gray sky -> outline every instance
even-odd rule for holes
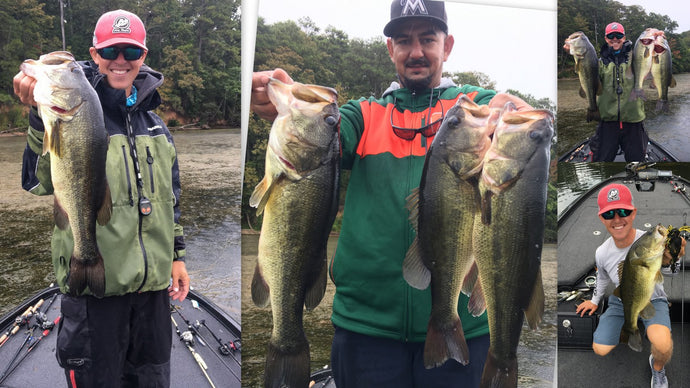
[[[556,0],[468,0],[464,3],[446,1],[446,10],[448,15],[449,33],[455,36],[455,46],[444,67],[444,71],[481,71],[495,81],[499,90],[515,89],[539,98],[547,97],[556,102],[556,56],[552,48],[556,46]],[[243,0],[243,4],[258,1],[258,15],[264,18],[267,24],[285,20],[295,20],[307,16],[322,30],[330,25],[345,32],[352,38],[367,39],[383,35],[382,31],[390,16],[390,0]]]
[[[679,27],[673,32],[680,33],[690,30],[690,3],[686,0],[615,0],[627,6],[634,5],[640,5],[648,14],[652,12],[658,14],[666,15],[678,23]]]

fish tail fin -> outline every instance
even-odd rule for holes
[[[490,348],[485,364],[479,387],[503,388],[504,387],[517,387],[517,359],[499,360],[493,353]]]
[[[86,261],[73,255],[70,260],[70,270],[68,280],[68,285],[70,290],[70,294],[75,295],[80,295],[85,289],[88,286],[92,294],[98,297],[103,297],[105,293],[105,272],[103,259],[101,254],[97,251],[95,258],[91,261]]]
[[[589,109],[587,110],[586,119],[587,122],[596,121],[600,121],[600,114],[598,108],[593,109],[595,110],[591,110]]]
[[[669,104],[667,100],[658,100],[655,108],[655,112],[660,112],[667,113],[670,111],[669,106]]]
[[[445,327],[438,327],[430,320],[427,330],[426,340],[424,350],[424,365],[428,369],[440,366],[450,358],[454,359],[464,365],[469,364],[469,350],[467,345],[459,316],[455,315],[451,325],[445,325]]]
[[[86,266],[86,283],[92,293],[99,298],[104,296],[105,292],[105,276],[104,261],[100,252],[98,252],[94,261]]]
[[[273,341],[269,341],[266,359],[266,364],[264,378],[264,388],[271,388],[296,387],[307,387],[309,383],[310,369],[310,362],[309,345],[305,337],[297,345],[288,349],[282,349],[274,344]]]
[[[629,99],[629,101],[634,101],[639,98],[643,99],[641,100],[646,100],[645,93],[644,95],[644,90],[640,88],[633,88],[633,89],[631,92]]]

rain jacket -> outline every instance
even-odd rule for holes
[[[598,105],[601,121],[611,121],[627,123],[636,123],[645,120],[644,104],[643,100],[638,98],[633,101],[629,100],[635,81],[632,68],[632,49],[633,45],[629,40],[623,43],[620,53],[616,54],[607,44],[602,45],[600,58],[599,75],[603,89],[601,94],[598,99]],[[619,84],[622,89],[622,93],[617,95],[616,91]]]
[[[160,117],[152,112],[162,101],[156,89],[163,83],[163,75],[143,65],[134,83],[139,95],[133,107],[126,107],[125,91],[110,88],[95,64],[91,62],[81,62],[83,70],[99,96],[109,137],[106,167],[107,180],[112,198],[112,217],[106,225],[96,225],[97,244],[104,259],[106,286],[105,296],[120,295],[133,292],[161,290],[169,286],[173,259],[183,259],[185,255],[183,228],[179,223],[180,211],[179,207],[180,185],[177,157],[171,134]],[[44,131],[44,126],[35,109],[32,109],[26,147],[23,158],[22,183],[24,189],[36,195],[49,195],[53,193],[50,168],[50,154],[41,157]],[[51,242],[52,259],[57,280],[62,292],[68,292],[67,278],[73,246],[72,229],[61,230],[55,226]],[[138,203],[139,198],[130,144],[125,126],[129,120],[134,138],[143,183],[142,194],[151,201],[153,211],[147,216],[140,215]],[[87,288],[83,294],[90,294]]]
[[[380,99],[372,98],[348,101],[341,109],[342,166],[352,171],[347,191],[342,228],[335,255],[329,266],[330,276],[336,287],[333,305],[332,321],[336,326],[361,334],[398,340],[418,342],[424,341],[431,308],[431,289],[419,290],[409,286],[402,276],[402,264],[406,253],[415,236],[406,205],[406,198],[420,183],[426,152],[433,138],[425,138],[419,134],[412,140],[403,140],[395,135],[391,127],[391,113],[396,126],[415,128],[423,126],[429,115],[430,98],[433,106],[430,123],[439,118],[453,106],[460,95],[465,94],[480,104],[487,104],[496,92],[466,85],[459,87],[446,78],[438,88],[416,93],[393,83]],[[467,297],[460,295],[459,312],[466,338],[472,338],[488,333],[486,313],[476,318],[467,313]]]

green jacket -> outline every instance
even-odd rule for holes
[[[343,168],[352,170],[348,186],[342,227],[335,256],[330,263],[330,276],[336,287],[332,317],[333,324],[348,330],[368,335],[404,341],[424,342],[431,308],[431,289],[418,290],[408,285],[402,275],[402,264],[406,253],[415,236],[414,230],[408,219],[406,199],[413,189],[419,186],[427,149],[433,138],[425,138],[419,134],[412,140],[403,140],[393,133],[390,122],[394,105],[406,112],[394,112],[394,125],[417,129],[427,119],[431,96],[433,107],[430,122],[440,118],[442,108],[447,112],[462,93],[466,94],[480,104],[487,104],[496,92],[466,85],[458,88],[448,80],[443,80],[439,88],[414,95],[410,90],[398,87],[396,82],[380,99],[371,98],[350,101],[341,108],[341,133],[343,156]],[[467,313],[467,297],[461,295],[459,310],[466,338],[471,338],[489,333],[486,314],[476,318]]]
[[[629,98],[634,87],[634,77],[632,69],[632,42],[626,41],[619,53],[614,53],[606,43],[602,46],[600,59],[599,74],[603,89],[599,97],[597,102],[600,114],[601,121],[612,121],[628,123],[636,123],[645,120],[644,101],[638,98],[631,102]],[[619,95],[616,91],[619,84],[623,92]]]
[[[98,94],[102,105],[106,127],[110,137],[106,163],[106,173],[113,204],[112,217],[105,226],[97,225],[96,235],[99,249],[104,259],[106,278],[106,296],[121,295],[132,292],[161,290],[169,287],[173,258],[184,259],[185,247],[182,227],[179,223],[179,198],[180,192],[179,173],[176,152],[171,135],[161,118],[152,112],[161,102],[157,89],[164,81],[161,74],[143,66],[134,84],[138,91],[138,98],[134,106],[126,108],[124,91],[110,88],[93,63],[83,63],[82,68]],[[44,129],[41,120],[32,109],[23,164],[22,181],[24,189],[36,195],[49,195],[53,193],[50,169],[50,154],[41,157]],[[61,230],[55,226],[51,242],[52,258],[57,282],[63,293],[69,291],[66,283],[73,246],[72,229]],[[125,122],[129,116],[143,182],[142,194],[151,201],[153,210],[150,215],[144,216],[139,213],[136,179]]]

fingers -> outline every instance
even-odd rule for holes
[[[270,100],[267,91],[267,85],[271,77],[274,78],[284,83],[290,84],[294,82],[288,74],[283,70],[279,68],[274,70],[258,72],[253,73],[252,78],[252,85],[250,109],[260,117],[269,121],[273,121],[277,115],[277,111],[274,105]]]
[[[190,279],[186,270],[185,262],[181,261],[173,261],[172,276],[172,280],[171,285],[168,289],[169,295],[173,300],[183,301],[186,297],[188,295],[190,283]]]
[[[15,95],[19,98],[22,103],[33,106],[37,105],[33,97],[33,94],[36,83],[36,79],[25,74],[25,73],[21,71],[15,75],[13,79],[13,87]]]

